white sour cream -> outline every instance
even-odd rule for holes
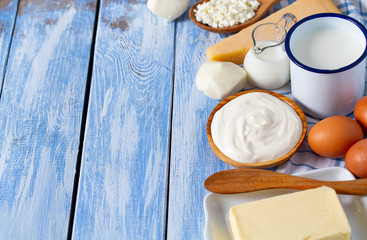
[[[261,92],[252,92],[240,96],[227,103],[219,110],[214,115],[211,126],[211,132],[214,143],[219,149],[223,153],[233,160],[244,163],[252,163],[270,160],[277,158],[287,153],[296,145],[300,138],[302,133],[302,123],[300,118],[296,112],[291,106],[279,99],[269,94]]]

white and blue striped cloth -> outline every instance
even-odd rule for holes
[[[321,157],[312,151],[309,146],[306,138],[304,143],[299,150],[290,160],[283,164],[277,167],[273,168],[273,170],[286,173],[293,173],[302,172],[315,169],[322,168],[337,166],[338,167],[345,167],[344,158],[333,159]],[[334,4],[338,7],[342,14],[348,15],[353,13],[353,16],[363,22],[364,25],[367,29],[367,0],[332,0]],[[296,1],[294,0],[281,0],[271,11],[275,11],[288,5]],[[289,85],[277,90],[276,92],[280,93],[292,98]],[[308,132],[319,120],[306,115],[308,127]],[[352,113],[349,117],[353,117]],[[365,79],[367,80],[367,75]],[[365,96],[367,93],[365,91]],[[366,88],[367,91],[367,85]]]

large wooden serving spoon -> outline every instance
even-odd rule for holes
[[[200,0],[191,7],[189,11],[189,16],[192,21],[198,26],[203,29],[211,32],[220,33],[232,33],[237,32],[251,25],[262,18],[269,10],[272,7],[280,1],[281,0],[258,0],[260,3],[260,5],[255,13],[255,15],[253,18],[246,22],[229,27],[221,28],[214,28],[202,23],[197,21],[196,19],[194,10],[196,9],[198,5],[208,1],[211,1],[209,0]]]
[[[217,193],[225,194],[242,193],[260,190],[279,188],[284,188],[302,190],[310,189],[325,186],[331,187],[339,194],[367,195],[367,179],[362,179],[343,181],[323,181],[310,179],[267,170],[253,169],[232,169],[219,172],[216,173],[207,178],[204,184],[206,189],[212,192]]]

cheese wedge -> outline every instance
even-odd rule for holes
[[[206,52],[206,56],[208,61],[215,61],[232,62],[236,64],[242,64],[245,56],[247,52],[253,45],[251,35],[254,28],[259,25],[263,23],[275,23],[279,21],[282,16],[286,13],[291,13],[295,15],[298,21],[303,18],[318,13],[328,12],[341,13],[331,0],[298,0],[290,5],[281,9],[265,18],[246,28],[237,33],[226,38],[214,45],[208,48]]]
[[[231,208],[229,214],[229,220],[234,240],[317,240],[350,240],[351,229],[344,211],[340,202],[334,190],[328,187],[320,187],[320,188],[302,191],[294,193],[282,195],[274,197],[238,205]]]

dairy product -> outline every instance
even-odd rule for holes
[[[320,188],[302,191],[247,203],[232,207],[229,212],[229,220],[234,240],[263,240],[267,239],[278,240],[350,240],[351,229],[344,211],[334,190],[327,187],[320,187]]]
[[[277,158],[287,153],[296,145],[300,138],[302,133],[302,123],[300,118],[291,106],[276,97],[264,92],[251,92],[242,95],[230,101],[215,113],[211,125],[211,134],[214,142],[220,151],[233,160],[244,163],[252,163],[265,161]]]
[[[188,7],[190,3],[190,0],[148,0],[147,2],[147,6],[151,11],[151,12],[160,17],[167,20],[168,21],[172,21],[179,17],[185,12]]]
[[[247,51],[251,48],[253,44],[251,34],[254,28],[261,24],[266,23],[274,23],[278,22],[281,17],[286,13],[291,13],[295,15],[298,21],[305,17],[313,14],[325,12],[341,13],[331,0],[297,0],[296,2],[288,6],[283,8],[276,12],[244,29],[239,32],[228,37],[208,48],[206,52],[207,60],[212,61],[229,61],[239,65],[243,63]]]
[[[243,23],[247,21],[255,16],[255,12],[260,4],[257,0],[245,0],[241,1],[235,0],[211,0],[198,5],[196,10],[194,10],[196,19],[197,21],[215,28],[229,27],[238,24]]]
[[[353,63],[355,61],[361,56],[365,48],[361,41],[360,41],[350,34],[346,34],[345,31],[338,30],[337,28],[323,28],[311,31],[298,38],[294,43],[292,50],[294,57],[299,61],[307,66],[318,69],[329,70],[335,70]]]
[[[199,90],[207,96],[217,100],[221,100],[243,89],[247,86],[247,75],[244,69],[239,66],[234,64],[230,62],[220,62],[210,61],[204,63],[200,68],[197,74],[196,79],[196,85]]]
[[[290,78],[290,74],[289,59],[284,49],[284,45],[282,44],[277,46],[264,49],[261,53],[255,54],[253,48],[248,52],[245,58],[243,65],[248,74],[249,80],[256,86],[263,89],[275,89],[281,87],[287,83]],[[262,48],[266,46],[276,45],[276,42],[264,41],[256,44]]]

